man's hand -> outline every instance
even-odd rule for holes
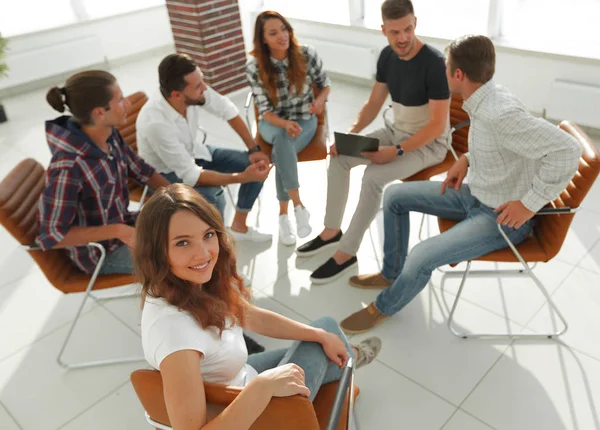
[[[320,115],[324,110],[324,102],[317,98],[314,102],[309,105],[309,112],[316,115]]]
[[[124,224],[119,224],[114,226],[118,229],[116,230],[115,236],[131,249],[133,249],[135,245],[135,228],[131,226]]]
[[[249,165],[240,175],[242,178],[242,183],[253,182],[262,182],[266,180],[271,169],[272,165],[262,162],[258,162]]]
[[[447,187],[454,188],[457,190],[459,190],[466,175],[468,170],[468,160],[465,156],[461,156],[448,171],[446,179],[442,182],[441,193],[443,195]]]
[[[284,127],[290,137],[295,138],[302,132],[302,129],[299,124],[295,121],[287,120]]]
[[[386,147],[381,147],[376,151],[369,151],[361,152],[362,156],[368,159],[375,164],[384,164],[388,163],[397,157],[398,157],[396,147],[392,146],[384,146]]]
[[[333,142],[329,147],[329,152],[330,156],[335,157],[336,157],[340,154],[338,154],[335,142],[334,140]]]
[[[535,213],[526,208],[521,201],[517,200],[509,201],[503,204],[494,210],[494,212],[499,213],[497,220],[498,223],[516,229],[520,228],[523,224],[533,217]]]
[[[270,160],[268,155],[261,151],[259,151],[253,153],[249,155],[249,161],[253,164],[261,162],[261,161],[266,164],[270,164]]]

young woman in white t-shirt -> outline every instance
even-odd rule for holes
[[[323,318],[310,325],[299,323],[277,314],[249,304],[249,294],[236,270],[236,260],[232,242],[225,229],[218,211],[189,186],[174,184],[157,191],[145,205],[137,220],[134,262],[142,283],[144,306],[141,326],[144,354],[150,364],[161,371],[167,410],[172,427],[176,430],[221,429],[248,429],[263,411],[273,396],[305,395],[313,400],[322,384],[338,380],[349,354],[356,358],[357,367],[370,363],[381,349],[379,338],[371,338],[351,347],[334,319]],[[207,423],[207,409],[203,381],[244,387],[240,395],[214,419]],[[242,334],[243,327],[269,337],[296,340],[290,348],[268,351],[248,357]]]

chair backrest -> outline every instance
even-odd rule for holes
[[[450,109],[450,125],[453,127],[469,119],[467,112],[462,109],[463,99],[459,94],[452,94]],[[468,141],[469,125],[455,131],[452,135],[452,146],[457,153],[464,153],[468,152]]]
[[[118,128],[118,129],[123,139],[134,151],[137,155],[136,121],[142,106],[149,100],[145,93],[140,91],[127,96],[126,98],[130,103],[130,107],[127,111],[126,123]]]
[[[334,405],[334,401],[339,390],[338,383],[334,382],[321,387],[313,404],[307,397],[297,396],[279,398],[275,397],[271,399],[267,407],[250,428],[252,430],[324,430]],[[170,424],[163,395],[163,386],[160,371],[144,369],[133,371],[130,379],[139,399],[150,418],[154,421],[168,427]],[[229,405],[241,392],[241,388],[231,387],[205,382],[204,385],[207,404],[222,407]],[[348,410],[350,402],[348,397],[345,402],[337,430],[348,430]],[[354,387],[353,394],[353,399],[357,397],[359,391],[358,387]]]
[[[576,125],[568,121],[563,121],[558,127],[575,137],[582,147],[583,151],[577,172],[567,187],[551,205],[558,208],[562,207],[579,208],[583,200],[600,172],[600,154],[594,143],[587,134]],[[574,214],[538,215],[535,231],[536,236],[549,260],[559,252],[565,239],[572,221]]]
[[[138,91],[126,97],[126,98],[130,103],[130,107],[127,111],[127,115],[125,124],[117,128],[126,144],[133,149],[134,153],[138,154],[136,124],[137,118],[142,107],[148,100],[147,96],[144,92]],[[135,190],[139,188],[139,186],[135,181],[128,177],[128,188],[130,192],[130,198],[135,199],[136,195]]]
[[[38,203],[45,186],[45,170],[41,164],[33,159],[24,159],[0,182],[0,222],[18,242],[24,245],[32,245],[38,232],[37,214],[38,210]],[[31,255],[51,283],[58,288],[76,270],[64,250],[58,249],[45,252],[39,251],[30,251]]]

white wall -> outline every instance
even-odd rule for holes
[[[119,60],[174,44],[166,7],[163,5],[121,15],[79,23],[67,26],[9,38],[9,49],[6,59],[9,69],[9,79],[0,80],[0,89],[23,83],[18,76],[10,76],[12,64],[17,71],[27,67],[39,80],[49,77],[47,69],[56,70],[56,67],[48,67],[48,62],[51,64],[57,60],[51,56],[47,58],[42,55],[44,51],[56,50],[64,45],[68,53],[69,47],[75,40],[92,39],[97,42],[91,45],[98,49],[98,55],[89,58],[100,58],[106,65]],[[74,68],[79,68],[79,63],[76,58],[73,62]],[[68,64],[64,64],[64,71],[72,70]],[[60,61],[69,62],[68,57],[62,56]]]
[[[165,5],[151,8],[122,15],[45,31],[35,34],[19,36],[10,39],[10,51],[7,59],[10,67],[11,56],[16,54],[81,38],[93,36],[98,38],[100,47],[108,63],[174,44]],[[586,60],[554,55],[532,53],[497,46],[497,66],[496,81],[506,86],[518,96],[530,110],[539,113],[547,106],[551,82],[560,79],[600,86],[600,60]],[[351,46],[359,46],[372,49],[375,59],[377,52],[388,43],[379,31],[361,28],[339,26],[296,20],[291,20],[300,41],[304,38]],[[262,5],[262,0],[239,0],[247,52],[252,48],[252,36],[256,9]],[[330,57],[325,66],[338,71],[347,59]],[[423,38],[442,50],[447,41],[443,40]],[[44,67],[32,62],[32,67]],[[4,83],[0,79],[0,89]]]
[[[567,80],[600,87],[600,60],[592,60],[548,54],[530,52],[497,46],[496,82],[508,87],[532,112],[541,113],[548,104],[551,83],[557,79]],[[362,28],[344,27],[304,21],[292,20],[292,24],[299,39],[319,39],[344,45],[353,45],[372,48],[377,52],[387,44],[385,37],[378,31]],[[425,41],[443,50],[448,41],[423,37]],[[590,109],[597,109],[600,116],[600,108],[591,106]]]

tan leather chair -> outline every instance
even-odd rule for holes
[[[428,180],[437,175],[447,172],[458,159],[463,154],[468,152],[468,137],[470,120],[468,115],[462,108],[463,100],[461,96],[457,94],[452,94],[450,109],[450,122],[451,128],[449,133],[451,137],[448,139],[449,149],[445,159],[439,164],[426,168],[419,172],[409,177],[404,179],[404,182],[411,181],[417,181]]]
[[[328,152],[327,140],[329,131],[327,116],[327,107],[325,107],[323,113],[317,116],[318,123],[315,135],[311,141],[298,155],[298,161],[302,162],[320,160],[326,159]],[[262,151],[270,157],[272,152],[272,145],[267,144],[263,139],[258,131],[258,110],[254,102],[254,111],[255,125],[257,129],[255,139],[256,143],[260,146]],[[249,117],[249,109],[253,99],[253,93],[249,92],[245,103],[246,115],[246,119],[249,129],[252,130],[251,123]],[[314,97],[318,97],[320,90],[313,84]]]
[[[140,361],[141,357],[68,364],[62,361],[62,355],[70,338],[71,334],[88,297],[98,300],[90,294],[92,289],[103,289],[135,283],[135,278],[130,275],[97,275],[104,260],[103,256],[93,275],[82,273],[70,260],[63,249],[54,249],[44,252],[34,245],[34,240],[38,233],[37,215],[38,209],[38,202],[45,187],[45,170],[42,165],[33,159],[27,159],[20,162],[0,183],[0,222],[27,251],[38,265],[50,283],[60,291],[66,294],[80,292],[85,292],[82,302],[58,356],[57,360],[60,365],[67,368],[74,368],[134,361]],[[88,244],[99,249],[102,255],[106,254],[103,246],[97,243]]]
[[[250,428],[254,430],[325,430],[327,425],[338,388],[338,381],[322,386],[313,404],[306,397],[298,396],[282,398],[272,398],[268,406]],[[131,382],[146,412],[148,421],[158,429],[171,429],[163,394],[162,378],[159,371],[145,369],[134,371],[131,375]],[[223,407],[228,405],[241,393],[241,388],[231,387],[205,382],[204,386],[208,405],[213,405]],[[337,427],[338,430],[346,430],[348,426],[348,409],[351,405],[347,394]],[[359,393],[359,388],[354,386],[354,401]]]
[[[468,334],[456,331],[453,325],[453,317],[465,283],[470,271],[471,261],[467,262],[460,286],[449,316],[448,327],[456,335],[462,337],[504,337],[517,338],[540,337],[551,337],[558,336],[565,332],[568,326],[564,318],[557,308],[543,285],[532,271],[528,263],[548,262],[557,255],[563,244],[576,211],[579,207],[600,172],[600,154],[593,141],[576,125],[568,121],[564,121],[558,126],[563,130],[576,138],[583,148],[583,152],[577,172],[565,191],[555,200],[536,214],[536,224],[532,236],[515,247],[500,228],[499,229],[507,243],[507,248],[489,253],[472,261],[510,262],[521,263],[523,269],[516,271],[484,271],[490,274],[500,274],[508,272],[513,275],[517,272],[530,276],[544,295],[552,309],[564,324],[564,328],[550,333],[513,335],[509,334]],[[458,223],[454,221],[438,218],[440,232],[446,231]]]
[[[126,98],[130,103],[130,107],[127,111],[127,116],[125,124],[117,128],[123,139],[132,149],[138,155],[136,129],[136,120],[143,105],[149,100],[145,93],[140,91],[127,96]],[[128,182],[129,193],[131,201],[138,202],[143,202],[143,198],[147,190],[145,186],[142,186],[130,178],[129,177]]]

